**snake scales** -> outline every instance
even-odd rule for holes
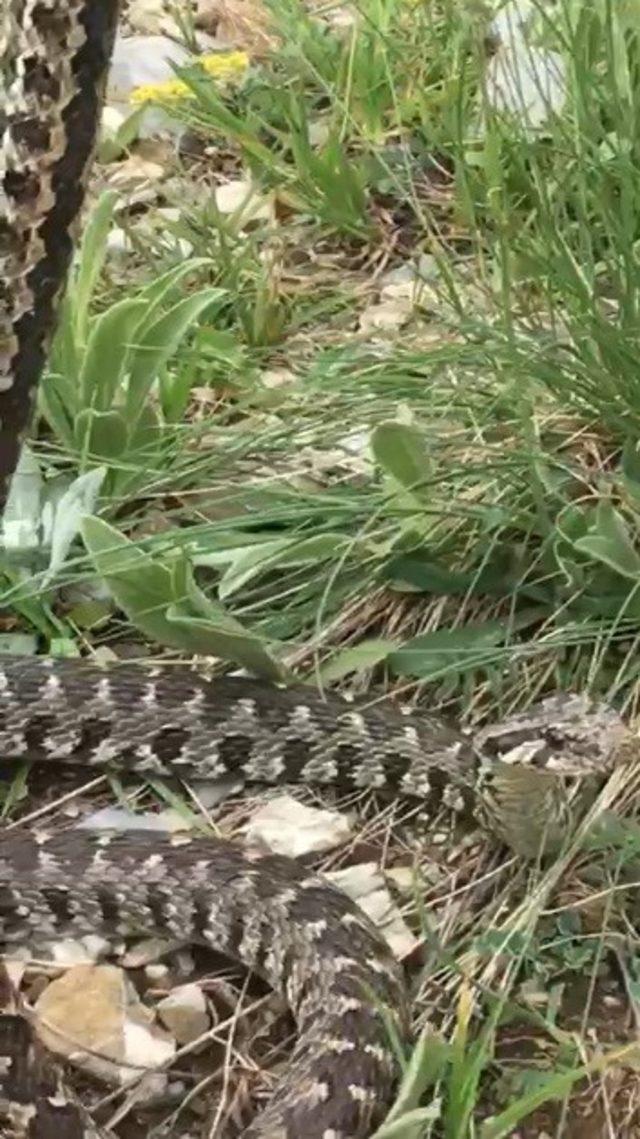
[[[408,718],[390,708],[356,708],[334,697],[323,701],[310,690],[279,690],[251,680],[223,679],[210,686],[186,668],[145,670],[122,665],[106,671],[72,662],[7,658],[0,664],[0,755],[5,759],[100,767],[110,764],[144,774],[210,777],[233,772],[260,783],[300,780],[409,796],[428,807],[444,802],[458,810],[479,811],[507,841],[529,831],[535,844],[548,822],[563,827],[568,799],[563,780],[550,773],[559,756],[567,771],[602,773],[630,738],[614,713],[575,700],[548,704],[532,714],[470,738],[430,718]],[[286,995],[297,1022],[298,1042],[286,1072],[265,1110],[245,1134],[270,1139],[353,1139],[370,1134],[388,1106],[398,1071],[381,1010],[385,1005],[401,1036],[406,1027],[406,996],[400,972],[364,915],[340,893],[293,862],[279,857],[255,857],[226,842],[197,840],[185,846],[144,833],[113,837],[74,832],[39,838],[17,830],[0,835],[0,943],[57,934],[159,932],[215,946],[259,972]],[[73,246],[118,13],[118,0],[1,0],[0,57],[2,61],[0,247],[0,507],[28,424]],[[514,760],[524,760],[521,786],[513,782]]]

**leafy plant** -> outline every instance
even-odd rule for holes
[[[97,315],[92,313],[92,301],[106,253],[108,234],[116,202],[115,194],[108,193],[102,196],[88,225],[62,309],[60,327],[53,347],[50,370],[41,387],[40,408],[59,442],[78,462],[82,471],[101,463],[108,467],[104,491],[115,498],[149,484],[152,474],[160,475],[175,437],[171,424],[163,415],[163,407],[176,399],[171,363],[178,349],[204,316],[212,317],[225,298],[220,288],[199,288],[184,295],[184,287],[210,269],[208,260],[193,258],[175,266],[131,296],[114,302]]]
[[[261,639],[252,634],[219,606],[210,601],[196,585],[188,560],[179,549],[163,560],[149,556],[102,520],[87,516],[82,523],[82,535],[95,567],[117,603],[135,627],[156,642],[194,654],[209,654],[233,661],[270,679],[281,680],[287,674]]]
[[[197,70],[182,73],[197,97],[197,110],[190,104],[183,113],[203,132],[212,133],[238,145],[244,160],[259,184],[278,188],[279,194],[295,208],[307,212],[334,231],[362,238],[370,231],[370,221],[366,213],[366,182],[362,160],[349,155],[337,132],[330,132],[327,141],[317,145],[312,143],[304,91],[297,87],[277,92],[270,89],[270,101],[276,107],[280,124],[277,130],[269,129],[256,112],[240,115],[233,110],[220,92]]]

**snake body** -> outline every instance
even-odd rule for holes
[[[183,845],[137,833],[97,838],[77,830],[40,843],[22,834],[0,844],[0,909],[4,941],[23,940],[29,930],[35,939],[53,935],[157,933],[175,940],[209,945],[241,961],[284,993],[297,1023],[298,1039],[286,1073],[261,1116],[245,1136],[360,1136],[374,1125],[389,1097],[395,1077],[395,1060],[389,1046],[384,1011],[402,1031],[406,1002],[397,967],[361,914],[342,894],[288,859],[276,856],[252,858],[232,843],[205,839]]]
[[[0,507],[19,455],[20,444],[30,421],[32,407],[55,321],[56,309],[72,254],[86,179],[95,144],[98,119],[117,20],[119,0],[3,0],[0,12],[0,186]]]
[[[15,829],[0,835],[0,943],[92,932],[121,935],[158,932],[215,946],[261,974],[286,996],[297,1022],[298,1040],[289,1066],[266,1108],[245,1134],[266,1139],[355,1139],[369,1135],[387,1108],[398,1072],[388,1028],[393,1023],[400,1040],[406,1030],[406,995],[400,970],[364,914],[341,893],[294,862],[274,856],[259,857],[223,841],[178,842],[143,833],[109,837],[79,831],[37,836]],[[333,697],[323,700],[309,689],[277,689],[253,680],[226,678],[208,684],[186,668],[93,667],[79,662],[0,657],[0,758],[99,768],[111,765],[145,774],[209,778],[232,773],[260,783],[303,781],[409,796],[429,807],[445,803],[457,810],[474,810],[491,799],[494,819],[512,813],[507,786],[494,779],[491,795],[479,792],[483,766],[507,772],[515,759],[550,769],[559,753],[574,759],[577,770],[596,770],[623,746],[627,734],[615,714],[571,701],[561,709],[551,706],[473,738],[430,717],[407,717],[390,708],[360,708]],[[117,0],[3,0],[0,16],[0,52],[3,90],[0,120],[0,508],[16,463],[46,355],[69,262],[96,134],[101,99],[118,13]],[[541,797],[543,816],[552,800]],[[536,815],[530,800],[528,826]]]

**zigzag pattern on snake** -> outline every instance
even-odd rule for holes
[[[246,1134],[267,1139],[357,1139],[369,1135],[389,1104],[398,1068],[381,1009],[386,1006],[401,1038],[406,1029],[406,996],[402,976],[378,934],[358,908],[320,879],[285,858],[252,856],[228,843],[198,840],[187,845],[142,834],[100,838],[80,832],[38,837],[17,830],[0,835],[0,942],[6,944],[63,932],[162,933],[213,945],[262,974],[288,997],[300,1033],[290,1064],[267,1107]],[[408,718],[389,708],[357,708],[335,698],[323,700],[310,690],[280,690],[250,680],[224,679],[209,685],[186,669],[90,668],[78,663],[8,658],[0,666],[0,754],[4,759],[100,767],[111,764],[144,774],[213,777],[230,772],[261,783],[298,780],[405,795],[432,807],[443,802],[460,811],[480,810],[490,802],[489,818],[503,837],[511,838],[507,821],[514,816],[512,762],[527,759],[545,792],[525,800],[531,830],[562,813],[556,778],[545,781],[560,753],[567,769],[600,773],[627,744],[628,736],[617,717],[605,709],[588,709],[581,701],[547,705],[534,714],[471,738],[430,718]],[[0,507],[29,420],[73,246],[117,16],[117,0],[4,0],[0,21],[3,94],[0,115]],[[490,789],[479,791],[486,763],[491,767]]]

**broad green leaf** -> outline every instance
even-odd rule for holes
[[[84,344],[77,341],[74,322],[73,301],[69,295],[65,293],[60,304],[56,331],[53,339],[48,362],[48,368],[43,377],[38,396],[46,408],[50,398],[48,388],[53,381],[66,409],[74,409],[77,404],[77,379],[80,369]],[[43,402],[43,394],[46,398]]]
[[[450,630],[445,629],[417,636],[387,657],[389,667],[397,674],[426,679],[454,672],[463,672],[477,667],[493,657],[492,649],[504,642],[505,626],[497,622],[488,622],[482,625],[471,626]]]
[[[467,594],[474,580],[470,573],[462,573],[451,570],[446,565],[439,565],[420,551],[395,556],[385,567],[384,576],[392,588],[404,592],[422,592],[450,596]]]
[[[246,536],[246,542],[237,547],[228,547],[197,555],[194,559],[195,564],[202,567],[207,566],[212,568],[230,566],[229,570],[222,575],[219,588],[219,596],[230,595],[234,588],[239,588],[247,581],[263,572],[270,559],[286,547],[288,540],[269,540],[257,542],[250,540],[253,536]],[[224,586],[225,578],[229,584]]]
[[[377,425],[371,436],[371,446],[374,457],[379,466],[406,490],[419,497],[424,497],[426,491],[425,484],[431,474],[431,465],[423,434],[414,427],[393,421]]]
[[[59,637],[52,637],[49,644],[49,651],[50,655],[59,659],[77,659],[80,655],[80,651],[76,641],[69,637],[57,636]]]
[[[640,853],[640,827],[635,820],[621,817],[611,810],[604,810],[594,822],[584,840],[584,848],[590,850],[599,850],[610,848],[619,851],[625,851],[630,857],[635,859]]]
[[[171,572],[168,568],[152,558],[101,519],[91,516],[84,518],[81,525],[81,534],[96,570],[110,590],[119,607],[123,610],[135,626],[156,642],[177,647],[173,639],[174,631],[167,622],[165,614],[167,607],[173,603]]]
[[[422,1030],[420,1038],[413,1049],[394,1104],[382,1125],[371,1139],[415,1139],[423,1134],[423,1129],[417,1125],[436,1121],[441,1118],[442,1103],[438,1097],[426,1106],[419,1106],[429,1088],[433,1088],[443,1076],[451,1057],[451,1047],[430,1028]]]
[[[89,306],[106,257],[107,241],[118,196],[115,191],[105,191],[99,199],[88,220],[80,245],[77,271],[70,293],[69,299],[72,304],[73,320],[75,331],[75,342],[81,344],[86,342]]]
[[[94,510],[106,473],[106,467],[97,467],[77,477],[60,499],[56,510],[51,538],[51,549],[48,569],[44,581],[45,586],[65,562],[70,548],[80,529],[82,519]]]
[[[289,673],[271,653],[263,640],[249,631],[219,604],[207,597],[196,582],[191,565],[185,557],[175,561],[172,570],[172,578],[175,597],[184,601],[178,601],[168,614],[169,619],[183,625],[188,636],[198,645],[203,637],[209,648],[203,651],[214,653],[222,659],[231,660],[265,678],[285,681]]]
[[[103,412],[111,410],[115,398],[124,378],[127,363],[133,348],[137,346],[136,330],[146,309],[145,301],[140,298],[127,298],[113,305],[97,317],[92,325],[79,377],[80,406]]]
[[[442,1116],[442,1104],[440,1098],[435,1098],[433,1103],[425,1107],[417,1108],[409,1111],[387,1123],[383,1124],[374,1134],[372,1139],[419,1139],[429,1133],[427,1128],[440,1120]]]
[[[73,380],[63,373],[50,373],[43,377],[38,394],[38,406],[58,439],[69,452],[75,450],[75,439],[73,425],[74,416],[79,404],[79,392],[76,381],[77,371],[74,361],[71,373]]]
[[[98,573],[103,577],[119,607],[123,610],[135,626],[151,639],[168,646],[193,653],[218,656],[248,668],[265,677],[283,679],[284,671],[260,639],[241,626],[235,619],[207,599],[191,579],[191,570],[186,560],[180,552],[171,558],[171,564],[162,564],[142,551],[107,523],[95,517],[86,517],[82,524],[83,538]]]
[[[242,550],[246,549],[255,544],[261,544],[270,543],[273,539],[263,534],[257,533],[247,533],[240,529],[236,530],[231,528],[222,530],[216,528],[213,533],[193,534],[193,542],[190,541],[190,549],[196,551],[193,558],[194,565],[211,566],[227,564]]]
[[[149,487],[155,473],[163,468],[166,458],[163,448],[163,428],[153,404],[149,401],[142,409],[141,413],[129,434],[126,446],[126,454],[118,468],[111,471],[111,484],[113,494],[119,497],[130,496],[136,488]]]
[[[513,544],[504,543],[496,546],[478,569],[461,572],[429,557],[427,549],[396,556],[385,566],[384,575],[393,589],[405,592],[423,592],[448,597],[470,595],[504,598],[516,587],[522,596],[544,601],[548,598],[546,590],[526,581],[527,559],[529,555],[521,553]]]
[[[127,412],[133,419],[139,414],[149,391],[160,370],[177,350],[186,334],[193,325],[207,309],[226,295],[224,289],[210,288],[180,301],[148,327],[137,343],[131,368],[127,396]]]
[[[574,546],[577,540],[585,536],[589,531],[593,521],[594,513],[593,509],[571,504],[559,513],[556,520],[556,528],[561,539]]]
[[[377,638],[372,638],[337,652],[319,670],[320,679],[326,683],[333,682],[353,673],[358,673],[366,669],[374,667],[387,659],[390,653],[398,649],[398,642],[389,639]]]
[[[235,556],[230,567],[223,575],[219,585],[219,596],[223,600],[239,590],[249,581],[263,573],[279,567],[291,567],[320,562],[338,557],[350,543],[346,535],[329,533],[298,540],[287,539],[264,543],[244,550]]]
[[[38,639],[35,635],[23,633],[2,633],[0,636],[0,655],[35,655],[38,650]]]
[[[232,662],[264,678],[276,681],[284,679],[284,670],[271,655],[262,641],[248,632],[243,635],[229,631],[224,620],[219,623],[214,619],[208,619],[194,616],[184,611],[180,605],[172,605],[167,610],[167,621],[174,629],[174,644],[189,652],[205,655],[214,655],[225,661]]]
[[[198,330],[196,343],[199,352],[209,360],[219,363],[222,367],[237,370],[240,366],[249,368],[249,363],[246,348],[237,335],[227,330],[204,326]]]
[[[622,475],[622,481],[627,492],[637,505],[640,500],[640,452],[638,446],[638,442],[635,438],[631,440],[627,440],[624,446],[621,463]]]
[[[187,276],[215,267],[215,261],[210,258],[193,257],[173,266],[158,278],[144,286],[140,295],[146,302],[147,310],[140,324],[140,332],[142,336],[161,313],[163,305],[172,299],[172,293],[177,292],[177,287]]]
[[[68,621],[73,627],[83,630],[91,630],[103,625],[112,617],[114,608],[112,600],[104,600],[89,597],[74,604],[67,614]]]
[[[162,428],[158,415],[152,403],[148,401],[143,407],[129,435],[129,449],[134,460],[136,452],[140,452],[142,456],[146,456],[147,465],[158,455]]]
[[[620,575],[636,581],[640,580],[640,557],[633,544],[625,521],[608,500],[598,504],[593,525],[589,533],[574,542],[575,547],[580,551],[604,563]]]
[[[108,133],[103,129],[98,148],[98,161],[105,164],[113,162],[123,154],[138,137],[140,124],[147,110],[146,106],[142,104],[134,109],[118,126],[116,130]]]
[[[555,531],[552,544],[554,558],[564,578],[568,588],[582,590],[585,568],[590,572],[592,564],[592,559],[590,554],[580,552],[576,543],[588,533],[593,511],[571,504],[560,512],[556,520]]]
[[[222,628],[229,633],[235,635],[246,636],[246,629],[217,602],[212,601],[197,584],[190,561],[183,557],[175,559],[170,569],[172,578],[173,594],[177,604],[192,616],[199,617],[215,622],[216,626]]]
[[[28,777],[30,765],[26,763],[19,765],[12,778],[8,781],[3,781],[2,788],[0,792],[0,818],[4,819],[8,817],[15,806],[25,799],[28,793]]]
[[[3,514],[0,520],[1,545],[9,554],[35,550],[39,547],[41,538],[40,534],[41,512],[44,487],[38,461],[26,444],[22,449],[16,470],[10,485],[9,493]]]
[[[128,435],[126,422],[122,414],[116,411],[97,412],[90,408],[86,408],[75,417],[75,444],[78,451],[83,457],[114,460],[126,454],[128,447]]]
[[[170,369],[166,367],[160,371],[158,378],[159,382],[159,398],[164,424],[174,424],[183,422],[189,402],[191,391],[198,378],[203,374],[202,362],[199,358],[197,346],[195,346],[191,360],[181,362],[175,361]]]
[[[637,1066],[640,1054],[640,1049],[636,1041],[598,1054],[587,1063],[568,1071],[553,1071],[541,1080],[540,1084],[526,1094],[511,1102],[507,1108],[498,1114],[485,1119],[480,1126],[479,1135],[480,1139],[504,1139],[508,1136],[512,1136],[519,1124],[541,1106],[548,1103],[565,1099],[571,1092],[575,1084],[591,1076],[611,1070],[618,1071],[625,1066]]]

